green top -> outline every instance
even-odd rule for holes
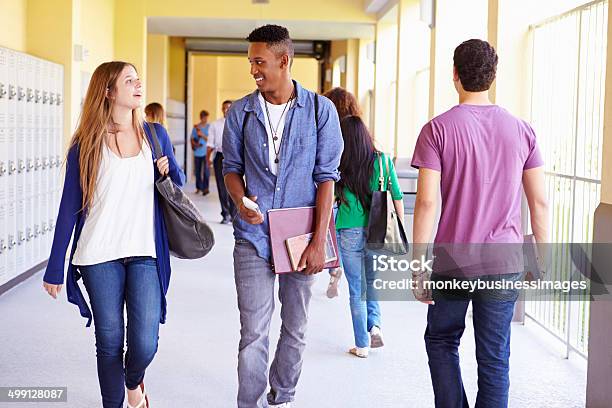
[[[341,203],[338,209],[336,221],[336,229],[368,227],[369,211],[365,210],[355,194],[345,187],[344,194],[347,203]],[[394,167],[393,162],[387,159],[387,155],[383,154],[383,173],[386,173],[385,161],[389,162],[389,170],[391,177],[391,195],[394,200],[402,200],[403,196]],[[372,177],[370,184],[371,190],[375,191],[379,189],[378,181],[380,173],[379,164],[379,155],[376,155]],[[390,175],[384,174],[384,188],[387,188]]]

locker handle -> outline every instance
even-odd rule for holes
[[[18,234],[18,244],[21,245],[21,243],[26,241],[26,237],[23,231],[20,231]]]
[[[6,88],[5,90],[5,85],[2,83],[0,83],[0,99],[4,98],[4,97],[7,93]]]
[[[18,87],[17,95],[18,101],[19,101],[23,100],[26,94],[22,87]]]
[[[27,164],[27,170],[28,172],[34,168],[33,160],[32,159],[28,159]]]
[[[26,101],[29,102],[31,102],[34,98],[34,94],[32,89],[30,88],[28,88],[27,91],[27,97]]]
[[[60,94],[57,94],[56,101],[56,105],[58,105],[58,106],[62,103],[62,99]]]
[[[31,228],[27,228],[26,237],[26,241],[30,241],[34,236],[34,235],[31,230]]]
[[[8,248],[7,244],[6,244],[4,239],[1,239],[0,242],[0,254],[4,252],[4,251],[8,249]]]
[[[35,97],[34,101],[35,103],[39,103],[40,102],[42,98],[40,90],[35,90]]]
[[[24,162],[21,158],[18,162],[18,173],[22,173],[24,171],[26,167]]]
[[[43,91],[42,101],[44,105],[45,104],[49,101],[48,91],[47,93],[47,91]]]
[[[42,165],[40,158],[36,158],[35,161],[35,170],[41,169]]]
[[[10,175],[14,173],[15,173],[16,169],[15,164],[13,161],[9,161],[8,174]]]
[[[45,169],[50,166],[49,160],[46,158],[45,157],[42,163],[42,168]]]
[[[0,162],[0,176],[3,176],[7,171],[7,169],[4,163],[5,162]]]
[[[55,94],[51,92],[49,95],[49,103],[50,105],[54,105],[55,103]]]
[[[10,101],[11,100],[15,97],[16,93],[15,87],[13,85],[9,85],[8,97]]]

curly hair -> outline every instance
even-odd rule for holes
[[[480,92],[488,90],[495,78],[498,59],[495,49],[487,42],[479,39],[471,39],[462,43],[455,49],[453,60],[463,89],[469,92]]]
[[[289,55],[292,60],[294,56],[294,47],[287,28],[277,25],[268,24],[257,28],[250,33],[246,40],[252,43],[257,42],[266,43],[268,48],[274,49],[277,56],[285,54]]]
[[[358,104],[357,100],[353,94],[347,91],[341,87],[336,87],[326,91],[323,95],[332,101],[336,108],[339,116],[340,120],[348,116],[354,116],[361,117],[361,111]]]

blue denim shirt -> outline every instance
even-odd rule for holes
[[[297,100],[287,115],[281,144],[280,159],[277,177],[269,171],[269,162],[268,137],[265,126],[264,114],[258,99],[258,90],[233,103],[227,115],[223,136],[223,176],[233,172],[245,178],[247,196],[257,196],[257,202],[264,216],[264,223],[252,226],[238,216],[234,221],[234,238],[246,240],[253,244],[261,258],[271,261],[271,253],[267,212],[271,209],[312,206],[316,204],[317,185],[330,180],[339,181],[338,169],[343,149],[343,143],[337,111],[330,100],[322,96],[318,96],[318,129],[315,123],[314,101],[316,93],[306,90],[294,81]]]

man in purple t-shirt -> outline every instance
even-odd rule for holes
[[[464,42],[454,50],[453,82],[459,95],[459,105],[436,117],[424,126],[418,138],[411,165],[419,170],[419,175],[414,220],[413,238],[416,257],[430,241],[436,214],[438,193],[442,196],[441,215],[435,239],[435,244],[515,244],[524,241],[521,226],[521,193],[525,191],[531,215],[531,226],[538,244],[547,241],[548,213],[545,194],[543,162],[531,126],[488,100],[488,91],[495,77],[498,58],[494,48],[484,41],[472,39]],[[427,274],[414,275],[420,287],[414,292],[417,299],[429,305],[425,337],[436,407],[469,407],[462,382],[457,349],[465,326],[465,317],[468,305],[472,301],[479,388],[475,407],[507,407],[509,382],[510,325],[518,291],[493,299],[475,292],[469,296],[451,299],[436,291],[423,290],[423,281],[428,278]]]

